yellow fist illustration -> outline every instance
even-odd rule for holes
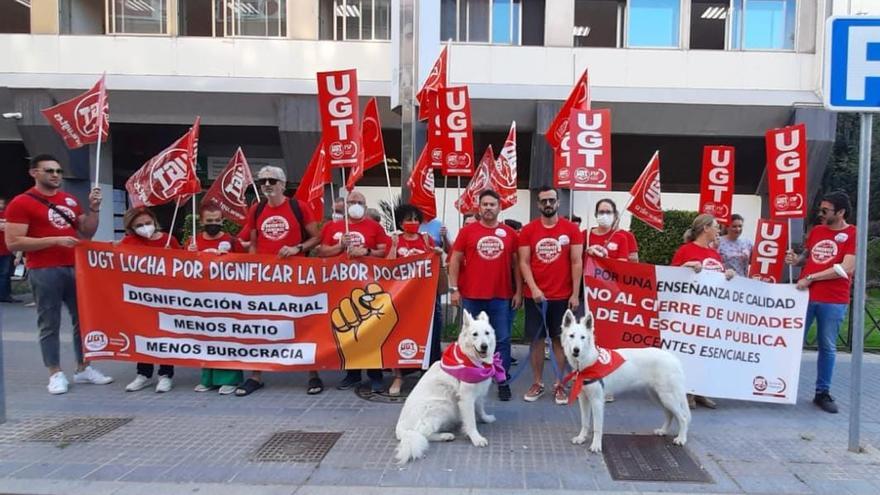
[[[398,321],[398,315],[390,294],[384,291],[380,285],[374,283],[368,285],[365,290],[360,288],[354,289],[349,297],[343,298],[331,313],[331,323],[344,369],[383,369],[382,346]]]

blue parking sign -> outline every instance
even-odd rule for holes
[[[826,109],[837,111],[880,112],[880,17],[831,17],[826,22],[826,34],[823,101]]]

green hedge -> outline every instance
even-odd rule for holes
[[[631,230],[638,242],[639,248],[639,258],[640,262],[662,265],[668,265],[677,249],[683,242],[683,234],[691,225],[698,213],[693,211],[667,210],[664,214],[664,231],[661,233],[634,217],[631,224]]]

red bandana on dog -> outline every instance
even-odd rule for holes
[[[493,357],[493,363],[474,363],[461,349],[457,343],[453,343],[443,352],[440,366],[447,373],[459,380],[469,383],[478,383],[490,378],[494,378],[496,382],[501,383],[506,380],[506,375],[501,360],[500,354],[496,352]]]
[[[570,394],[568,403],[571,404],[578,396],[583,387],[584,381],[591,380],[593,381],[602,379],[613,372],[623,364],[626,360],[615,350],[608,350],[597,346],[599,356],[594,364],[580,371],[573,371],[564,377],[563,384],[567,384],[570,381],[574,380]]]

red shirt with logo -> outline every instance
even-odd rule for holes
[[[229,234],[224,232],[221,236],[215,239],[206,239],[201,232],[196,238],[196,246],[198,251],[204,251],[210,249],[219,249],[220,243],[225,242],[229,244],[229,252],[242,252],[244,251],[238,239]]]
[[[352,239],[351,247],[364,247],[368,249],[377,249],[379,244],[384,244],[390,247],[390,239],[381,225],[377,222],[369,218],[364,218],[356,222],[349,220],[349,232]],[[328,246],[334,246],[339,244],[345,232],[345,219],[326,223],[322,229],[321,234],[321,244]]]
[[[33,187],[23,194],[16,196],[8,205],[5,212],[7,223],[24,224],[28,226],[25,235],[34,238],[43,238],[57,236],[78,237],[77,229],[70,225],[60,214],[27,194],[33,194],[41,197],[51,203],[74,220],[74,225],[78,225],[78,219],[82,212],[79,202],[75,197],[59,190],[52,196],[43,195]],[[28,269],[67,266],[74,266],[74,249],[60,246],[53,246],[39,250],[27,252],[26,265]]]
[[[277,254],[283,246],[295,246],[305,241],[302,237],[301,229],[287,198],[285,198],[284,202],[277,206],[266,204],[255,222],[252,221],[259,203],[254,203],[248,211],[246,224],[248,234],[244,238],[249,239],[251,230],[257,230],[255,253],[264,254]],[[303,222],[307,225],[316,221],[312,214],[311,209],[302,201],[297,200],[302,214]],[[304,257],[307,253],[299,253]]]
[[[478,221],[462,227],[453,245],[453,250],[464,253],[463,262],[459,272],[458,286],[462,297],[473,299],[513,298],[513,283],[512,276],[514,264],[514,254],[518,244],[516,231],[501,222],[495,227],[487,227]]]
[[[11,253],[6,244],[5,237],[5,230],[0,230],[0,256],[10,255]],[[0,223],[4,223],[2,222],[5,221],[5,210],[0,212]]]
[[[840,230],[834,230],[825,225],[817,225],[809,233],[805,244],[808,255],[803,269],[801,273],[801,278],[824,270],[842,262],[845,255],[855,255],[856,239],[856,228],[851,224]],[[847,304],[850,298],[851,278],[837,278],[828,280],[815,281],[810,284],[809,290],[811,302]]]
[[[713,271],[724,272],[723,262],[717,250],[707,247],[702,247],[694,242],[690,242],[680,246],[674,255],[670,265],[673,266],[679,266],[692,261],[699,261],[703,269]]]
[[[397,257],[404,257],[417,255],[426,253],[433,252],[434,242],[430,235],[420,234],[415,239],[407,239],[402,235],[398,237],[397,254],[396,252]]]
[[[583,245],[582,234],[575,223],[560,217],[556,224],[551,227],[544,226],[541,219],[534,220],[523,227],[519,235],[518,246],[530,248],[530,256],[529,263],[535,282],[548,300],[567,300],[572,294],[572,282],[570,255],[572,245]],[[525,297],[533,297],[530,288],[525,283],[524,292]]]
[[[599,234],[593,231],[587,232],[586,229],[583,233],[585,240],[585,244],[586,248],[595,246],[604,247],[608,253],[607,257],[611,259],[627,260],[631,250],[629,240],[624,230],[610,230],[603,234]]]
[[[169,234],[162,232],[159,238],[153,239],[146,239],[138,235],[127,234],[121,239],[120,244],[124,245],[135,246],[150,247],[165,248],[169,237]],[[179,249],[182,247],[175,237],[171,237],[170,243],[168,244],[168,248]]]

